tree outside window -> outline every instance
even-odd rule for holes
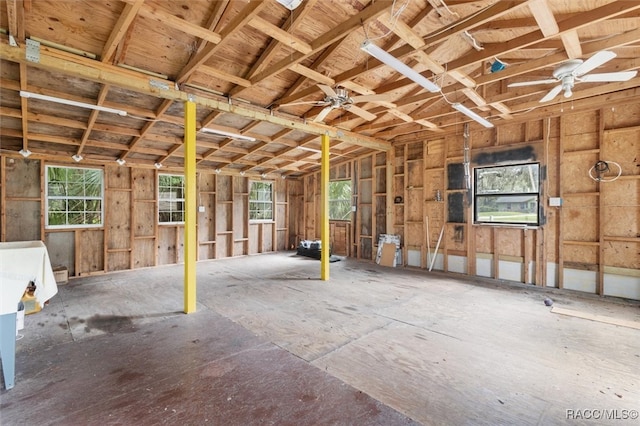
[[[184,223],[185,200],[184,195],[184,176],[180,175],[160,174],[158,182],[158,210],[159,214],[158,219],[159,223],[164,224],[176,224]]]
[[[340,181],[335,181],[329,182],[329,220],[351,220],[352,204],[352,184],[351,180],[342,180]]]
[[[273,214],[273,182],[257,181],[250,181],[249,204],[249,219],[252,221],[272,221],[274,217]]]
[[[476,223],[517,224],[531,224],[536,225],[540,224],[539,213],[539,187],[539,163],[520,164],[503,166],[481,167],[475,169],[474,219]]]
[[[103,222],[103,173],[102,169],[53,166],[46,166],[46,175],[47,179],[46,194],[47,201],[46,208],[46,228],[79,227],[101,227]]]

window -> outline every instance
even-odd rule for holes
[[[350,180],[344,180],[338,181],[329,182],[329,220],[350,220],[351,216],[351,206],[352,202],[351,198],[352,194],[352,184]]]
[[[103,171],[99,169],[51,166],[46,166],[47,185],[46,190],[46,228],[77,227],[101,227],[103,222]]]
[[[160,174],[159,176],[158,191],[159,223],[167,224],[176,223],[184,223],[184,218],[185,203],[184,194],[184,176],[180,175]]]
[[[249,219],[253,221],[269,221],[273,220],[273,196],[272,189],[273,187],[272,182],[256,181],[250,181],[249,204]]]
[[[512,165],[475,168],[474,218],[476,223],[525,224],[539,225],[539,163],[534,163]]]

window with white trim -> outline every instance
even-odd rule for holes
[[[87,227],[101,227],[103,224],[104,170],[93,168],[67,167],[46,165],[46,220],[45,227],[50,228]]]
[[[486,167],[478,167],[474,169],[474,223],[518,224],[536,225],[540,224],[540,180],[539,175],[540,167],[539,163],[527,163]]]
[[[352,204],[352,184],[351,180],[341,180],[339,181],[333,181],[329,182],[329,220],[351,220]]]
[[[259,181],[250,181],[249,202],[249,221],[272,221],[274,218],[273,212],[274,208],[273,197],[273,182]]]
[[[184,195],[185,191],[184,186],[184,175],[162,174],[158,174],[158,222],[161,224],[179,224],[184,223],[185,200]]]

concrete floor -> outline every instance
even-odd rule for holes
[[[296,425],[512,424],[525,425],[570,424],[632,424],[636,422],[587,418],[602,414],[622,419],[640,410],[640,330],[558,314],[542,303],[545,296],[554,299],[554,306],[640,325],[640,303],[514,284],[475,281],[416,270],[384,267],[348,259],[331,264],[331,281],[319,281],[320,262],[287,252],[198,263],[198,312],[183,315],[182,266],[171,266],[75,279],[63,286],[42,312],[27,316],[17,346],[16,387],[0,391],[0,425],[206,424],[235,425],[261,424]]]

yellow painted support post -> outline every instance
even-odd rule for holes
[[[329,200],[328,192],[329,186],[329,137],[326,133],[321,136],[321,146],[322,150],[321,159],[321,280],[325,281],[329,280],[329,259],[330,255]]]
[[[185,246],[184,255],[185,270],[184,281],[184,313],[192,313],[196,311],[196,249],[197,251],[196,218],[197,201],[196,194],[196,103],[190,100],[185,102],[184,111],[185,122],[184,129],[184,164],[185,186],[185,213],[184,242]]]

